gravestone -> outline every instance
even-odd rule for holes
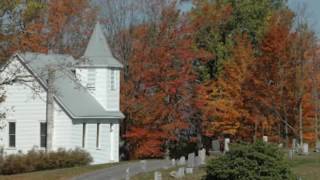
[[[283,148],[283,143],[279,143],[281,144],[278,144],[278,148]]]
[[[202,165],[201,164],[202,161],[200,156],[196,156],[194,162],[194,167],[198,167]]]
[[[205,164],[206,156],[206,149],[204,148],[202,149],[199,151],[198,150],[198,154],[200,157],[201,161],[201,165],[204,165]]]
[[[268,136],[263,136],[263,142],[267,143],[268,141]]]
[[[224,143],[224,152],[228,152],[230,150],[229,147],[230,139],[229,138],[225,138]]]
[[[212,151],[215,152],[220,152],[220,142],[217,140],[213,140],[211,143],[212,147]]]
[[[147,161],[145,160],[141,160],[140,163],[141,163],[141,167],[143,171],[146,171],[147,167]]]
[[[320,141],[317,141],[316,144],[316,150],[314,151],[319,152],[320,152]]]
[[[130,180],[130,168],[127,168],[126,171],[126,175],[125,180]]]
[[[289,159],[292,160],[293,160],[294,151],[295,150],[291,149],[289,151]]]
[[[308,155],[309,153],[309,147],[308,143],[304,143],[303,146],[303,154]]]
[[[187,163],[187,167],[194,167],[195,159],[195,153],[189,153],[188,156]]]
[[[294,137],[292,140],[292,149],[296,151],[296,150],[297,146],[296,148],[297,142],[297,141]]]
[[[154,180],[162,180],[162,176],[161,172],[157,171],[155,171],[154,176]]]
[[[184,167],[180,167],[177,171],[176,173],[176,177],[179,178],[186,176],[185,175],[185,168]]]
[[[186,168],[186,174],[193,174],[193,168]]]
[[[178,165],[185,165],[186,163],[186,161],[185,156],[181,156],[179,160]]]
[[[174,159],[171,160],[171,165],[174,166],[176,166],[176,160]]]

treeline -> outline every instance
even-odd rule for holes
[[[254,1],[250,0],[238,1],[229,0],[219,1],[196,0],[191,11],[186,13],[180,13],[174,4],[169,3],[162,9],[160,18],[156,21],[132,26],[125,31],[121,31],[120,35],[129,37],[131,46],[128,60],[119,58],[127,65],[122,82],[122,110],[126,113],[126,118],[123,123],[123,137],[127,143],[127,150],[132,158],[160,157],[169,154],[173,156],[177,155],[177,151],[183,152],[191,149],[210,146],[210,140],[219,137],[230,137],[234,140],[254,141],[266,134],[272,142],[283,143],[289,147],[292,138],[300,139],[301,144],[306,141],[314,145],[319,138],[319,79],[319,56],[317,56],[317,38],[307,22],[302,9],[296,13],[289,9],[286,1],[278,0],[272,0]]]
[[[183,13],[178,10],[176,2],[159,0],[138,0],[134,1],[122,0],[108,0],[99,4],[101,13],[100,20],[106,27],[109,41],[115,55],[124,65],[121,94],[121,108],[126,116],[122,123],[122,137],[126,142],[123,149],[128,152],[130,158],[144,158],[161,157],[168,154],[174,156],[181,152],[210,145],[210,140],[219,137],[229,137],[233,140],[255,141],[265,135],[269,136],[270,141],[288,144],[293,137],[313,144],[319,139],[319,53],[316,35],[310,28],[302,11],[295,13],[289,9],[285,0],[263,0],[259,1],[247,0],[238,1],[230,0],[194,0],[192,10]],[[0,15],[11,13],[12,21],[5,20],[11,25],[5,28],[1,19],[0,41],[2,45],[0,51],[2,58],[7,57],[6,53],[13,52],[18,49],[45,52],[52,51],[60,53],[70,53],[77,57],[82,54],[95,19],[97,10],[86,0],[52,0],[48,3],[39,1],[27,1],[24,9],[14,8],[15,4],[5,4],[6,10],[0,9]],[[21,12],[18,17],[12,16],[18,14],[17,9]]]

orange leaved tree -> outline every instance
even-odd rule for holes
[[[160,22],[147,24],[135,28],[135,39],[133,45],[133,55],[129,62],[129,78],[124,82],[122,104],[122,108],[125,112],[129,121],[129,129],[125,136],[129,143],[132,158],[151,157],[161,157],[173,146],[182,139],[188,137],[193,128],[191,122],[196,110],[192,107],[195,94],[196,75],[193,69],[193,62],[197,54],[202,54],[195,51],[192,45],[193,43],[192,29],[185,22],[180,19],[179,13],[173,5],[164,10]]]

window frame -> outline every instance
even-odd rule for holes
[[[47,122],[40,122],[40,148],[47,148]],[[43,126],[41,125],[45,124],[45,129],[44,133],[46,134],[42,134],[42,128]],[[44,136],[44,145],[42,139]]]
[[[90,68],[88,69],[87,80],[87,89],[90,91],[88,92],[94,93],[96,89],[96,69]]]
[[[96,129],[97,127],[96,132],[96,148],[99,149],[100,149],[100,127],[101,123],[97,123],[97,125]]]
[[[110,89],[111,91],[115,91],[116,89],[116,80],[115,76],[116,78],[115,73],[115,69],[111,69],[110,74]]]
[[[17,126],[15,121],[9,121],[8,124],[8,147],[11,148],[16,148],[16,143],[17,145],[16,140],[16,131],[17,133],[16,128]],[[11,133],[10,130],[11,130],[10,125],[13,124],[14,124],[14,133]],[[14,144],[12,147],[11,143],[12,144],[11,140],[11,136],[15,137],[14,138]]]
[[[85,148],[86,146],[86,136],[87,132],[86,134],[86,128],[87,130],[86,125],[88,123],[82,123],[82,148]]]
[[[110,123],[110,132],[112,133],[113,132],[114,124],[112,123]]]

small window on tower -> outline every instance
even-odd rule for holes
[[[115,90],[115,70],[113,69],[111,69],[111,77],[110,81],[111,85],[110,83],[111,87],[111,90]]]
[[[87,87],[90,92],[94,92],[95,90],[96,73],[95,69],[88,69],[88,76]]]

